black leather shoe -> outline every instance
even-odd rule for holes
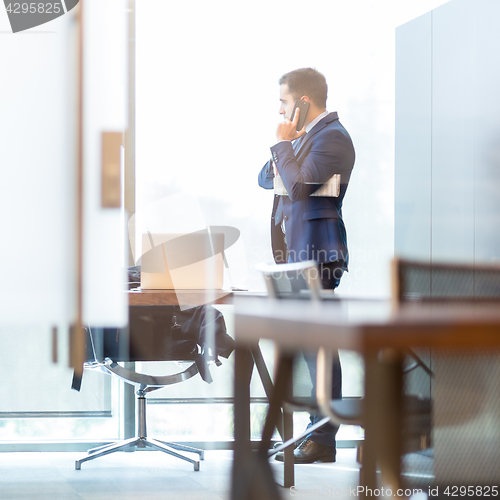
[[[294,459],[296,464],[301,464],[312,463],[316,461],[329,462],[336,462],[336,447],[331,447],[319,444],[307,438],[294,449]],[[284,458],[284,454],[281,452],[276,454],[275,460],[283,462]]]

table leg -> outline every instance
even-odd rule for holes
[[[292,382],[293,366],[293,356],[288,356],[280,355],[277,366],[276,373],[276,378],[273,391],[269,403],[269,407],[262,435],[261,443],[259,448],[261,455],[266,456],[269,448],[276,424],[282,416],[282,411],[283,401],[288,394]]]
[[[363,493],[364,498],[374,497],[373,490],[384,488],[385,494],[389,488],[393,497],[397,497],[396,491],[400,486],[400,465],[402,446],[402,356],[394,350],[384,350],[379,352],[368,353],[365,358],[366,362],[365,369],[365,439],[362,464],[361,484],[364,488]],[[377,485],[376,467],[380,467],[381,477],[380,486]],[[392,496],[386,494],[382,496]]]
[[[295,446],[290,446],[284,449],[284,481],[283,485],[285,489],[294,486],[294,450]],[[285,411],[283,413],[283,441],[285,442],[293,437],[293,413]]]
[[[247,460],[251,453],[250,438],[250,383],[253,366],[252,359],[248,350],[237,346],[234,353],[235,360],[234,364],[235,368],[234,385],[234,450],[231,497],[232,500],[243,500],[245,497],[247,479],[245,476],[245,468]]]
[[[252,452],[250,440],[250,383],[253,367],[253,361],[250,350],[240,347],[236,347],[235,352],[234,407],[234,453],[232,477],[231,500],[276,500],[280,497],[267,456],[262,457],[259,453]]]
[[[251,349],[253,359],[265,391],[268,401],[272,401],[274,390],[274,386],[264,361],[260,348],[258,346]],[[293,437],[293,413],[284,411],[280,407],[279,412],[279,416],[276,421],[275,424],[283,442],[287,441]],[[294,486],[294,446],[290,446],[284,450],[284,476],[283,487],[288,488]],[[287,380],[291,381],[293,377],[293,359],[288,367],[288,371]],[[292,384],[289,384],[288,393],[291,393],[291,388]],[[282,362],[280,370],[284,369],[285,365]]]
[[[293,427],[291,420],[293,417],[291,413],[287,412],[282,412],[283,402],[291,393],[293,373],[293,356],[280,354],[277,365],[274,389],[270,396],[268,412],[259,449],[259,455],[262,464],[266,463],[269,467],[268,459],[268,452],[272,436],[275,428],[279,422],[283,421],[283,427],[290,435],[284,436],[285,441],[292,437]],[[284,487],[288,488],[294,484],[294,466],[293,447],[289,447],[284,450]]]
[[[273,383],[270,376],[261,351],[258,345],[251,349],[253,359],[263,386],[267,397],[268,401],[271,399],[274,388]],[[286,441],[286,437],[284,435],[283,423],[278,420],[277,425],[278,431],[283,441]]]

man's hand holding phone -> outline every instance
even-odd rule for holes
[[[291,141],[296,139],[300,137],[305,134],[305,125],[297,132],[297,126],[299,122],[301,111],[299,107],[295,107],[293,113],[293,120],[286,118],[282,122],[278,124],[276,135],[278,141],[288,140]]]

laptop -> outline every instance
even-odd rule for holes
[[[142,235],[141,280],[141,289],[191,290],[216,289],[222,289],[224,272],[224,233],[211,233],[206,229],[188,234],[172,233],[155,233],[147,232]]]

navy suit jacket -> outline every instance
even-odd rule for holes
[[[272,156],[289,196],[275,196],[271,222],[271,232],[274,257],[276,262],[286,262],[286,249],[289,253],[294,262],[309,260],[325,263],[340,260],[344,261],[347,269],[348,260],[347,239],[346,231],[342,217],[342,203],[350,178],[355,159],[353,143],[348,133],[339,121],[337,113],[332,111],[308,132],[295,153],[291,141],[282,141],[271,148]],[[331,178],[335,174],[341,174],[341,187],[339,197],[313,197],[309,195]],[[273,189],[274,172],[271,159],[259,172],[259,185],[266,189]],[[283,198],[283,210],[286,232],[286,246],[280,225],[275,225],[275,219],[279,198]],[[317,183],[313,185],[305,183]]]

